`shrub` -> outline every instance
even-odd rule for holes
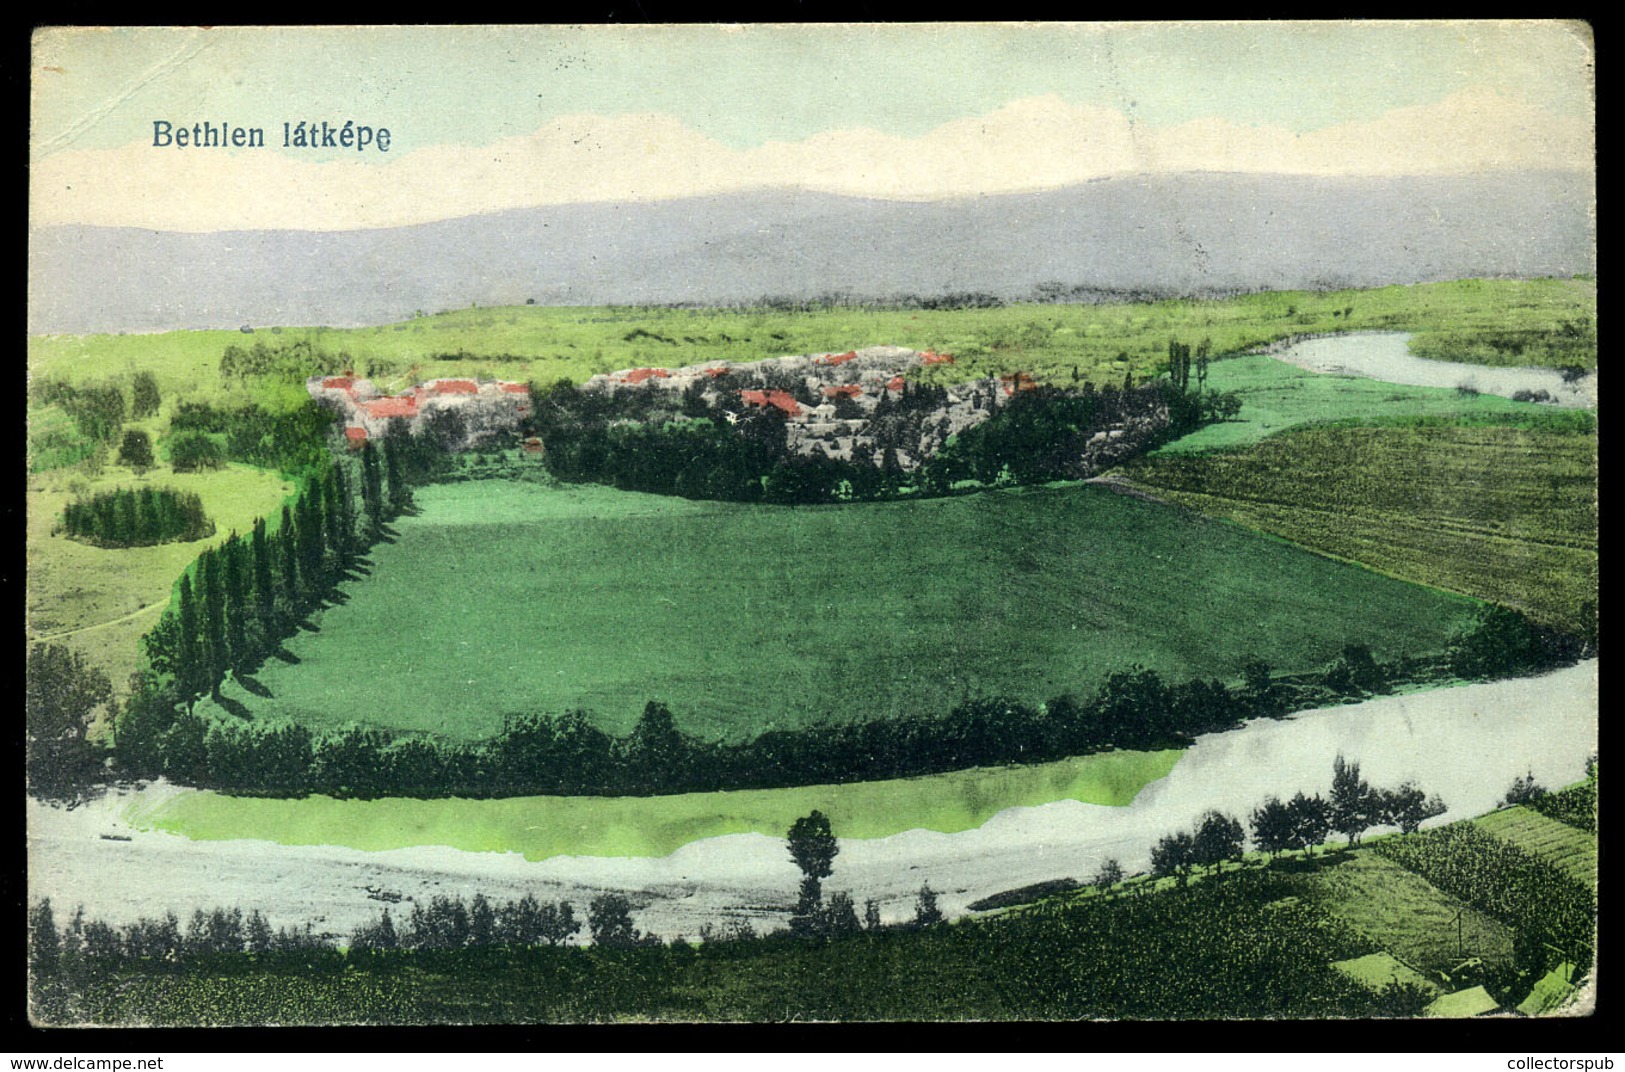
[[[225,446],[218,437],[199,431],[189,431],[176,432],[168,441],[168,450],[171,463],[176,472],[192,472],[224,468],[227,463]]]

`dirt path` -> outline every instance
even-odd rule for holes
[[[1104,487],[1117,493],[1145,501],[1164,505],[1168,505],[1165,500],[1144,490],[1118,474],[1110,473],[1086,479],[1082,483]]]
[[[29,639],[30,643],[59,639],[100,629],[127,622],[142,615],[167,606],[170,601],[166,598],[115,619],[73,629],[45,635],[31,635]]]

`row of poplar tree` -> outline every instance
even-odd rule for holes
[[[204,551],[180,580],[177,604],[144,640],[151,669],[166,678],[177,702],[188,702],[218,689],[228,673],[253,669],[287,637],[382,534],[384,525],[411,504],[404,460],[396,439],[387,439],[381,452],[369,441],[360,453],[359,465],[337,458],[324,469],[309,471],[299,478],[300,489],[293,503],[283,505],[279,525],[273,530],[264,517],[257,518],[248,537],[233,533],[217,547]]]

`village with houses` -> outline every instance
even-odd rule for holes
[[[530,412],[529,385],[509,381],[445,378],[418,384],[397,395],[385,395],[372,381],[347,372],[343,375],[310,377],[305,383],[313,399],[339,413],[346,442],[354,449],[386,435],[391,421],[400,420],[414,436],[430,426],[435,428],[449,449],[464,450],[479,447],[498,437],[516,433]]]
[[[911,372],[956,362],[952,354],[880,345],[855,350],[785,356],[749,362],[713,361],[677,367],[636,367],[594,375],[577,388],[581,396],[600,399],[621,416],[609,423],[645,423],[674,419],[713,417],[734,424],[768,415],[784,422],[784,454],[912,471],[929,461],[954,437],[992,418],[1019,393],[1038,390],[1038,383],[1025,372],[940,386],[908,378]],[[491,379],[449,378],[426,381],[395,395],[383,394],[371,380],[349,373],[308,378],[310,396],[339,414],[344,439],[353,450],[385,435],[396,420],[413,436],[428,430],[449,451],[482,449],[502,439],[522,436],[525,450],[540,453],[544,443],[526,429],[533,405],[528,384]],[[1081,450],[1090,469],[1132,452],[1140,441],[1167,426],[1166,407],[1155,406],[1156,412],[1118,413],[1118,419],[1095,431]]]
[[[667,393],[673,407],[683,412],[719,411],[733,423],[753,411],[778,414],[786,423],[786,449],[791,454],[881,465],[888,448],[900,469],[913,469],[935,454],[951,437],[990,418],[1018,390],[1033,390],[1037,383],[1022,373],[1001,380],[979,379],[939,388],[906,380],[908,371],[955,363],[951,354],[875,345],[859,350],[779,357],[752,362],[711,362],[675,368],[634,368],[593,376],[579,388],[583,393],[616,395],[633,390]]]

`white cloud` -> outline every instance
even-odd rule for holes
[[[141,143],[110,150],[66,151],[43,156],[33,164],[30,218],[35,225],[79,223],[188,231],[261,228],[329,230],[400,225],[520,207],[599,201],[644,201],[781,186],[884,199],[921,200],[1045,189],[1124,174],[1205,171],[1339,175],[1444,174],[1517,169],[1590,169],[1593,159],[1592,126],[1485,90],[1466,90],[1435,104],[1394,110],[1373,121],[1342,124],[1300,135],[1278,127],[1250,127],[1215,118],[1151,130],[1115,110],[1067,104],[1055,95],[1016,101],[986,116],[954,120],[912,140],[869,130],[840,130],[746,150],[731,149],[664,115],[565,116],[530,134],[482,146],[442,145],[416,150],[384,163],[303,161],[273,150],[156,149]]]

